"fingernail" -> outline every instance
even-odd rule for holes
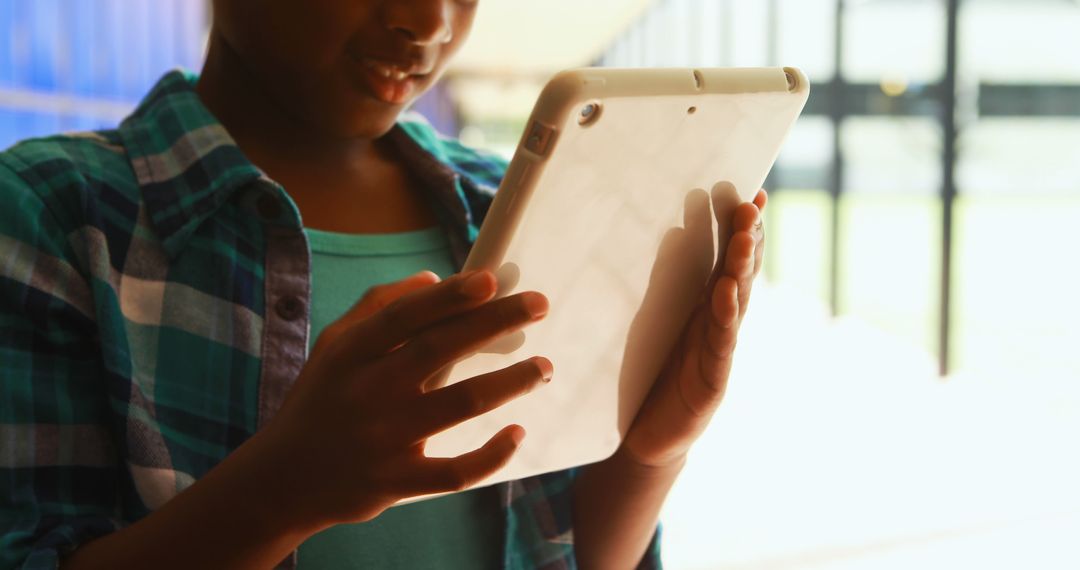
[[[516,426],[516,429],[511,430],[511,437],[515,447],[520,446],[525,436],[525,430],[520,426]]]
[[[544,296],[534,293],[525,294],[523,301],[528,312],[534,319],[539,318],[547,314],[549,307],[547,300]]]
[[[490,278],[488,272],[479,272],[467,278],[462,286],[462,290],[468,297],[477,299],[484,298],[489,295],[491,290],[490,283]]]
[[[553,365],[547,358],[541,357],[536,357],[534,361],[541,373],[543,382],[550,382],[553,376]]]
[[[428,270],[424,270],[416,273],[411,276],[411,278],[419,278],[423,277],[436,283],[442,279],[437,274],[432,271]]]

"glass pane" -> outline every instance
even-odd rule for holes
[[[940,272],[941,214],[940,198],[930,195],[908,194],[859,195],[853,194],[843,197],[841,204],[840,310],[844,314],[852,314],[909,343],[923,348],[930,354],[937,353],[938,301],[937,290]]]
[[[693,64],[703,66],[722,66],[727,56],[725,51],[728,44],[725,40],[729,27],[729,19],[725,19],[725,14],[722,9],[722,3],[718,1],[706,2],[694,1],[690,10],[694,21],[697,56]]]
[[[730,5],[726,15],[730,16],[731,25],[725,28],[725,41],[730,50],[731,58],[724,65],[737,66],[762,66],[768,64],[768,48],[769,34],[768,30],[769,8],[768,3],[761,0],[727,0]]]
[[[828,186],[831,166],[833,158],[833,124],[829,119],[820,116],[804,115],[796,122],[781,151],[770,179],[775,180],[784,188],[801,189],[824,189]]]
[[[129,3],[122,0],[0,0],[0,148],[25,138],[78,129],[114,127],[163,73],[180,64],[194,70],[200,65],[206,30],[206,3],[171,0]],[[199,47],[183,54],[172,48],[182,42]]]
[[[765,274],[768,279],[778,285],[791,288],[822,303],[827,303],[829,298],[830,238],[832,230],[832,213],[831,198],[826,189],[832,160],[832,141],[834,129],[831,121],[822,117],[804,116],[797,122],[784,146],[767,184],[776,186],[770,189],[770,202],[767,210],[768,236],[766,243]]]
[[[829,265],[829,248],[831,229],[831,198],[825,191],[781,188],[770,193],[769,205],[766,211],[767,238],[765,260],[765,275],[768,280],[778,286],[791,289],[822,304],[828,303]]]
[[[1017,192],[990,196],[962,197],[957,202],[957,238],[955,243],[954,324],[955,368],[960,371],[989,373],[996,377],[1024,378],[1024,386],[1038,382],[1080,378],[1080,300],[1080,265],[1077,252],[1080,236],[1080,192],[1042,195]]]
[[[844,30],[846,37],[843,58],[845,78],[852,81],[877,83],[884,77],[915,83],[930,83],[938,81],[944,75],[945,17],[944,2],[940,0],[882,0],[854,2],[845,0]]]
[[[835,26],[836,0],[778,0],[777,33],[778,61],[774,64],[801,68],[813,83],[821,83],[831,80],[835,73]]]
[[[1080,270],[1075,249],[1080,242],[1080,101],[1080,66],[1073,54],[1080,54],[1080,3],[1041,0],[1012,4],[985,0],[965,3],[961,16],[960,53],[966,123],[962,127],[959,149],[954,282],[953,364],[960,371],[995,378],[1023,378],[1025,389],[1036,395],[1038,383],[1080,376],[1080,297]],[[1061,386],[1053,387],[1054,398],[1059,398]]]
[[[942,136],[940,124],[932,118],[855,117],[845,120],[841,130],[841,143],[845,161],[845,192],[851,193],[939,195],[941,187],[941,156]]]
[[[964,129],[959,142],[959,158],[957,178],[960,191],[966,195],[1077,195],[1080,191],[1080,117],[990,117],[977,121]]]
[[[959,44],[963,77],[991,83],[1020,83],[1025,82],[1050,83],[1066,81],[1072,83],[1080,83],[1080,68],[1076,56],[1080,51],[1080,5],[1073,1],[1051,0],[1029,0],[1022,2],[980,1],[967,1],[963,6]]]
[[[941,176],[941,128],[934,119],[919,117],[853,117],[842,125],[841,138],[845,161],[845,191],[840,210],[839,309],[842,314],[854,315],[932,354],[936,353],[937,341],[941,230],[940,200]]]
[[[658,5],[647,13],[643,22],[644,59],[642,64],[647,67],[655,67],[669,65],[671,45],[680,41],[672,36],[677,36],[676,31],[668,27],[666,3]]]

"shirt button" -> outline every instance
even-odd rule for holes
[[[304,310],[304,303],[298,297],[290,295],[280,298],[275,305],[275,311],[279,317],[286,321],[292,321],[301,317]]]
[[[256,199],[256,208],[258,213],[263,219],[271,221],[278,219],[281,213],[281,207],[278,198],[269,192],[265,192]]]

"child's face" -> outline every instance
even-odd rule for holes
[[[278,108],[313,129],[335,137],[359,137],[376,138],[390,129],[400,111],[432,85],[469,34],[478,0],[214,0],[214,34],[236,54],[235,62],[247,70],[259,84],[253,91],[265,93]]]

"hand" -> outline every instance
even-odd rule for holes
[[[494,472],[510,459],[525,434],[517,424],[505,427],[480,448],[455,458],[427,458],[423,451],[426,438],[523,395],[551,377],[552,364],[544,358],[529,359],[507,368],[427,392],[424,383],[449,365],[499,337],[543,318],[549,308],[545,297],[532,291],[492,301],[496,288],[495,277],[487,271],[453,276],[442,283],[429,271],[395,283],[373,288],[348,314],[326,328],[316,342],[310,358],[278,414],[255,438],[261,438],[258,463],[280,494],[272,498],[283,512],[305,528],[324,528],[336,523],[370,520],[402,498],[465,489]]]
[[[763,214],[768,195],[761,189],[752,203],[742,203],[734,212],[725,255],[715,266],[705,295],[695,310],[627,434],[619,451],[628,459],[648,467],[661,467],[680,463],[692,444],[705,429],[725,393],[738,331],[747,308],[752,284],[762,265],[764,246]]]

